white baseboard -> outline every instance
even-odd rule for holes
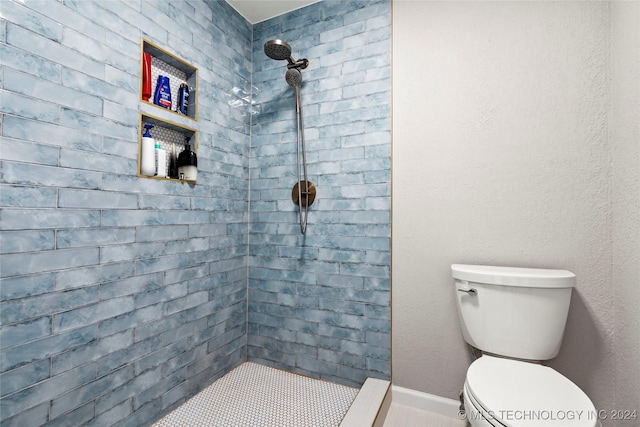
[[[414,390],[392,385],[391,390],[391,397],[392,403],[396,403],[402,405],[411,407],[451,418],[459,419],[458,413],[460,402],[457,400],[446,398]]]

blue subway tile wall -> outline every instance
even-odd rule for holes
[[[323,1],[254,25],[253,38],[253,77],[255,112],[252,118],[250,224],[248,359],[314,377],[323,378],[350,385],[360,385],[366,377],[390,378],[390,101],[391,37],[389,0],[360,0],[340,2]],[[291,189],[296,181],[296,139],[294,91],[285,81],[286,62],[269,59],[263,52],[263,43],[275,38],[287,41],[292,47],[294,60],[305,56],[311,63],[303,73],[302,98],[309,175],[317,190],[317,199],[310,209],[306,235],[300,234],[295,205],[291,202]]]
[[[171,1],[2,0],[0,24],[1,111],[0,216],[0,417],[2,426],[75,425],[147,425],[246,359],[247,254],[250,129],[250,110],[244,94],[250,92],[252,27],[224,1]],[[199,177],[197,185],[137,178],[137,159],[141,36],[199,67],[199,120],[190,126],[199,130]]]

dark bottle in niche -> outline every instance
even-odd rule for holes
[[[169,170],[169,177],[171,178],[178,179],[179,175],[177,163],[177,159],[176,148],[175,144],[172,144],[172,152],[170,153]]]
[[[187,115],[188,108],[189,94],[189,88],[187,84],[183,82],[179,87],[178,100],[178,111],[182,114]]]
[[[185,149],[179,154],[177,162],[178,167],[179,179],[193,181],[197,181],[197,155],[191,149],[189,142],[190,137],[186,137],[185,142]]]

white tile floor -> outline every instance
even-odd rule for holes
[[[245,362],[173,411],[155,423],[152,427],[304,427],[337,427],[358,392],[358,389],[297,375],[251,362]]]

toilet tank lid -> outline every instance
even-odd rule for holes
[[[477,265],[452,264],[451,268],[452,272],[452,276],[456,279],[472,282],[508,286],[530,287],[543,288],[570,288],[575,286],[575,274],[566,270],[531,268],[508,267]]]

